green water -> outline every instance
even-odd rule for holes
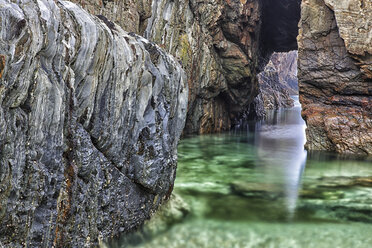
[[[271,112],[269,118],[264,122],[251,123],[246,129],[222,134],[208,135],[185,138],[180,142],[178,151],[179,161],[175,186],[175,192],[187,206],[188,211],[161,231],[155,232],[133,245],[121,245],[126,247],[291,247],[372,247],[372,158],[349,156],[339,156],[335,154],[320,152],[307,152],[303,149],[305,125],[300,116],[300,107],[298,103],[294,108]]]

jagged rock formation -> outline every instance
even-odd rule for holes
[[[228,130],[235,121],[240,119],[257,93],[256,71],[258,66],[258,40],[260,28],[260,3],[254,0],[242,1],[235,0],[231,1],[211,0],[205,1],[185,0],[165,0],[153,2],[152,16],[148,21],[148,25],[144,36],[163,47],[169,52],[179,58],[188,75],[188,83],[190,88],[188,113],[185,133],[204,133]]]
[[[226,1],[216,0],[202,1],[188,0],[184,1],[176,0],[149,1],[148,6],[152,2],[149,19],[148,8],[142,8],[144,1],[122,1],[115,0],[107,3],[99,0],[91,0],[85,1],[73,0],[80,3],[90,12],[96,14],[105,14],[129,30],[142,34],[144,25],[147,24],[143,34],[148,39],[154,42],[176,57],[182,64],[187,74],[190,91],[187,121],[185,133],[205,133],[226,130],[230,129],[232,121],[241,117],[257,93],[256,67],[258,66],[258,42],[260,23],[260,6],[258,1]],[[116,14],[119,9],[124,10],[121,17]],[[134,17],[135,13],[143,13],[141,18]],[[120,6],[127,6],[125,9]]]
[[[96,244],[99,239],[130,230],[142,223],[172,190],[176,165],[176,145],[184,125],[187,102],[189,98],[186,133],[203,133],[227,130],[241,119],[247,118],[250,104],[259,91],[256,76],[273,51],[289,51],[297,48],[296,39],[300,0],[205,0],[161,0],[155,1],[133,0],[75,0],[95,16],[89,15],[79,7],[66,1],[38,0],[19,0],[16,5],[9,0],[0,0],[0,222],[0,246],[79,246]],[[308,148],[368,154],[372,154],[372,53],[371,38],[372,3],[368,1],[344,0],[303,0],[299,39],[300,98],[304,108],[303,115],[307,123]],[[156,45],[136,35],[127,33],[111,21],[117,22],[128,31],[142,34],[175,56],[185,69],[187,76],[176,61],[165,53]],[[274,61],[268,66],[267,75],[280,82],[282,77],[273,73],[276,66]],[[186,83],[192,88],[188,95]],[[68,235],[78,232],[78,236]]]
[[[314,150],[328,150],[346,153],[372,154],[372,22],[372,1],[344,0],[337,1],[329,0],[303,0],[300,25],[300,34],[298,38],[299,50],[299,76],[300,98],[303,108],[303,116],[307,124],[307,148]]]
[[[197,1],[193,0],[181,1],[162,0],[153,3],[152,17],[148,21],[148,26],[145,33],[145,37],[159,44],[163,44],[167,51],[178,57],[181,61],[188,75],[188,80],[190,89],[188,114],[185,133],[204,133],[228,130],[248,117],[251,105],[258,92],[258,86],[257,75],[261,66],[273,51],[288,51],[297,49],[296,38],[298,31],[297,27],[300,11],[299,5],[300,1],[294,0],[272,1],[242,0],[219,0]],[[283,28],[279,25],[287,21],[297,24],[295,28]],[[265,19],[264,14],[271,15],[270,9],[276,9],[275,21],[269,18]],[[262,43],[263,37],[270,36],[271,43]],[[292,18],[282,18],[286,14]]]
[[[275,109],[293,107],[294,103],[293,99],[290,96],[288,89],[285,84],[281,84],[279,77],[280,73],[274,65],[271,59],[262,73],[258,74],[259,86],[259,93],[256,97],[254,101],[254,105],[255,115],[260,118],[264,118],[266,115],[266,111]]]
[[[178,58],[186,71],[190,90],[189,95],[189,102],[185,133],[207,133],[228,130],[240,120],[247,118],[250,104],[258,93],[257,73],[265,64],[273,51],[288,51],[297,49],[296,37],[298,32],[297,24],[300,13],[300,0],[284,0],[280,1],[268,0],[263,1],[253,0],[209,0],[205,1],[187,0],[167,0],[149,1],[146,6],[143,1],[126,0],[127,6],[121,18],[116,14],[122,3],[118,0],[109,1],[91,0],[73,0],[82,4],[90,11],[95,14],[104,14],[116,21],[129,30],[138,30],[142,36],[142,29],[147,25],[143,34],[147,38],[156,43]],[[127,14],[140,13],[140,18],[127,18]],[[151,18],[147,9],[151,1]],[[262,15],[275,16],[275,18],[266,18]],[[140,28],[132,28],[131,20],[135,22],[134,26]]]
[[[105,17],[109,20],[117,24],[122,27],[125,31],[134,33],[142,35],[147,25],[147,21],[151,16],[152,4],[152,0],[71,0],[86,9],[89,13],[96,15],[101,15]]]
[[[187,87],[185,74],[178,63],[155,45],[137,35],[129,35],[118,26],[101,16],[102,20],[89,14],[76,5],[66,1],[39,0],[35,1],[21,0],[16,4],[6,0],[0,0],[0,224],[0,246],[11,247],[80,247],[96,245],[98,240],[130,230],[140,225],[172,190],[176,167],[176,146],[184,125],[187,103]]]
[[[251,115],[252,115],[260,119],[265,118],[267,110],[292,107],[294,106],[294,100],[289,96],[298,94],[297,69],[297,51],[292,51],[287,53],[273,53],[270,58],[269,63],[265,66],[264,71],[258,74],[259,88],[259,93],[256,97],[251,107]]]
[[[279,82],[283,87],[287,89],[290,95],[298,95],[298,91],[297,68],[297,58],[298,56],[297,51],[289,51],[291,52],[283,53],[276,53],[278,52],[273,53],[270,59],[270,60],[273,64],[275,68],[278,72]]]
[[[217,0],[195,1],[165,0],[151,1],[129,0],[124,1],[76,0],[94,14],[104,14],[131,31],[142,33],[149,39],[157,43],[180,60],[187,73],[190,88],[189,99],[189,108],[185,133],[201,133],[227,130],[240,119],[247,118],[248,107],[258,92],[257,74],[266,65],[273,51],[283,52],[297,49],[298,24],[301,0],[243,0],[231,0],[227,1]],[[300,53],[301,101],[304,107],[303,115],[308,124],[308,149],[334,150],[342,152],[371,153],[371,76],[371,2],[352,0],[303,0],[299,39]],[[122,15],[118,14],[121,9]]]

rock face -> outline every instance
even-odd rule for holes
[[[133,32],[137,34],[143,34],[144,30],[146,27],[148,18],[151,17],[151,12],[152,0],[71,0],[86,9],[89,13],[96,15],[103,15],[109,20],[117,24],[122,27],[125,31],[129,32]]]
[[[254,98],[259,92],[256,75],[267,63],[273,51],[283,52],[297,49],[298,20],[300,16],[301,0],[247,0],[243,1],[233,0],[226,1],[218,0],[195,1],[165,0],[151,1],[129,0],[124,1],[74,0],[95,14],[102,14],[117,22],[130,31],[138,32],[158,44],[176,57],[181,62],[187,73],[190,90],[187,121],[185,133],[203,133],[227,130],[240,120],[254,115],[251,104]],[[340,152],[371,153],[371,77],[371,12],[371,1],[343,0],[302,0],[302,19],[300,23],[299,48],[299,63],[301,87],[301,101],[304,108],[303,115],[308,125],[307,135],[308,139],[307,148],[333,150]]]
[[[314,150],[328,150],[343,153],[349,153],[372,154],[372,17],[372,1],[342,0],[338,1],[326,0],[303,0],[301,8],[300,34],[298,38],[299,50],[299,75],[300,98],[303,108],[303,116],[307,124],[307,148]]]
[[[146,1],[134,0],[122,1],[116,0],[112,1],[88,0],[73,0],[94,14],[102,14],[119,23],[123,28],[140,34],[157,44],[176,57],[182,64],[187,74],[189,89],[189,102],[185,133],[205,133],[229,130],[233,122],[244,115],[257,92],[256,70],[258,66],[258,40],[260,28],[260,2],[255,0],[243,1],[235,0],[231,1],[213,0],[204,1],[188,0],[174,0]],[[121,10],[122,16],[118,15]]]
[[[294,107],[294,100],[289,96],[298,94],[297,71],[297,51],[293,51],[288,53],[274,53],[271,57],[269,63],[265,66],[264,71],[258,74],[259,88],[259,92],[254,101],[252,107],[255,116],[259,118],[265,118],[267,110]]]
[[[260,2],[255,0],[242,1],[234,0],[230,1],[214,0],[201,1],[191,0],[164,0],[153,2],[152,15],[149,21],[144,36],[163,47],[180,60],[188,75],[189,93],[189,102],[185,133],[206,133],[227,130],[248,111],[248,107],[257,93],[258,82],[256,78],[258,63],[258,40],[260,28]]]
[[[297,51],[289,51],[291,52],[283,53],[276,53],[278,52],[273,53],[270,59],[278,73],[279,79],[279,84],[281,85],[288,90],[289,94],[294,95],[298,95],[298,91],[297,68],[297,61],[298,55]]]
[[[153,2],[152,16],[149,20],[144,36],[158,44],[162,44],[166,50],[180,59],[187,73],[190,91],[188,112],[185,133],[207,133],[228,130],[253,114],[250,106],[259,91],[257,77],[260,68],[273,51],[288,51],[297,49],[296,38],[298,30],[297,25],[300,12],[299,1],[295,0],[271,1],[243,0],[211,0],[203,1],[189,0],[183,1],[164,0]],[[286,14],[291,15],[290,22],[295,24],[295,28],[277,28],[287,20],[281,16]],[[269,17],[265,19],[264,14],[270,15],[272,9],[279,13],[273,22]],[[263,37],[269,37],[272,42],[268,43],[262,43]]]
[[[100,19],[89,14],[76,5],[66,1],[41,0],[35,1],[21,0],[16,4],[6,0],[0,0],[0,207],[0,246],[13,247],[79,247],[96,245],[98,240],[130,230],[141,224],[172,190],[175,177],[177,143],[185,123],[188,90],[185,74],[178,63],[157,46],[136,35],[129,35],[118,26],[101,16]]]
[[[124,1],[74,0],[82,5],[92,13],[105,15],[131,31],[137,32],[157,44],[176,57],[182,64],[188,76],[189,92],[189,102],[185,133],[207,133],[228,130],[239,121],[248,117],[249,107],[258,92],[257,74],[267,61],[273,51],[288,51],[297,49],[296,37],[298,32],[297,24],[300,13],[300,0],[283,0],[279,2],[272,0],[261,1],[255,0],[208,0],[204,1],[190,0],[172,0],[140,1],[128,0]],[[123,12],[121,18],[117,13],[120,8]],[[274,16],[276,18],[263,18],[263,15]],[[127,18],[128,15],[138,16],[134,18]],[[151,2],[151,14],[148,13]],[[125,3],[127,7],[121,8]]]

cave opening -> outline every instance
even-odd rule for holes
[[[257,105],[260,105],[262,110],[256,108],[256,113],[257,117],[264,118],[267,111],[276,109],[293,107],[295,103],[293,98],[299,95],[297,72],[297,55],[298,57],[297,49],[289,52],[275,52],[271,55],[269,60],[263,70],[257,75],[259,86],[259,93],[255,100]]]
[[[301,14],[301,0],[283,0],[279,1],[275,0],[262,0],[262,25],[260,35],[260,67],[263,68],[268,62],[272,53],[277,52],[287,52],[298,49],[297,41],[297,37],[299,29],[298,26]]]
[[[265,118],[267,110],[291,107],[295,104],[292,96],[298,96],[297,61],[298,52],[297,38],[299,30],[298,25],[301,14],[301,0],[284,0],[280,1],[274,0],[263,0],[261,14],[262,21],[259,42],[259,50],[260,54],[258,68],[259,73],[257,77],[259,85],[258,88],[258,94],[254,101],[250,107],[249,119],[261,119]]]

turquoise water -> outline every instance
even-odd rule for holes
[[[343,156],[322,152],[308,152],[303,149],[305,138],[305,124],[299,115],[301,110],[298,100],[294,108],[270,112],[267,121],[252,123],[245,129],[228,133],[190,137],[182,140],[179,145],[179,161],[174,191],[181,199],[183,205],[174,221],[168,221],[166,225],[157,218],[149,226],[162,226],[161,231],[149,228],[143,230],[153,230],[132,245],[121,245],[126,247],[282,247],[372,247],[372,158],[349,156]]]

